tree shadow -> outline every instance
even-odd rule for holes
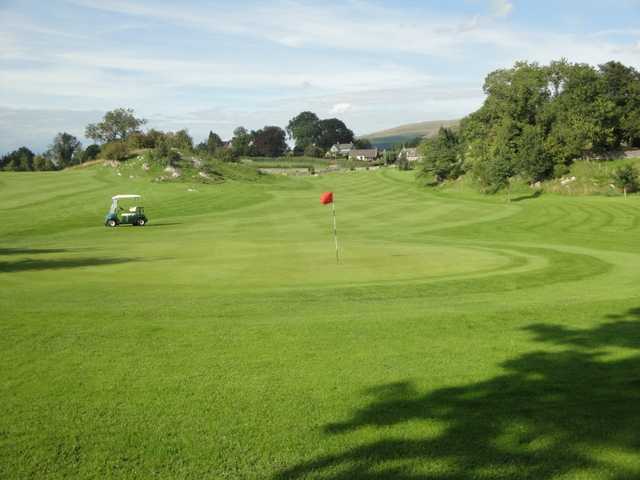
[[[90,258],[41,259],[32,259],[30,258],[22,260],[6,262],[0,262],[0,273],[10,273],[30,271],[65,269],[84,267],[113,265],[136,261],[139,260],[132,258]]]
[[[523,201],[537,198],[541,196],[543,192],[540,190],[536,190],[536,191],[530,194],[521,196],[511,199],[511,202],[519,202]]]
[[[168,226],[182,225],[184,223],[178,222],[165,222],[163,223],[149,223],[144,226],[144,228],[152,228]]]
[[[52,248],[45,249],[23,248],[0,248],[0,255],[15,255],[38,254],[63,253],[67,251],[66,249]]]
[[[585,477],[604,470],[610,479],[639,478],[640,440],[640,309],[633,309],[623,315],[610,317],[611,321],[589,330],[567,328],[561,325],[534,324],[526,328],[537,341],[553,347],[552,351],[538,351],[524,354],[503,364],[505,373],[485,381],[457,387],[421,392],[409,380],[373,387],[365,393],[373,398],[369,405],[357,411],[347,420],[327,425],[323,429],[327,435],[342,435],[366,428],[378,429],[386,438],[358,446],[339,454],[323,456],[280,472],[275,478],[371,479],[390,478],[404,480],[429,479],[530,479],[543,480],[568,476]],[[390,437],[391,427],[410,423],[416,431],[424,421],[425,431],[435,432],[425,438]],[[612,463],[616,455],[620,458],[630,455],[637,460],[633,466]],[[611,356],[611,347],[616,348],[616,355]]]

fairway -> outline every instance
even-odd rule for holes
[[[539,196],[513,199],[423,188],[416,184],[413,173],[386,169],[297,178],[267,177],[254,182],[213,184],[153,183],[145,176],[117,176],[114,169],[99,166],[48,173],[0,173],[0,479],[374,479],[640,479],[640,251],[640,198]],[[101,226],[113,194],[143,194],[149,226],[108,228]],[[329,207],[319,204],[320,193],[331,189],[335,194],[342,263],[336,266]]]

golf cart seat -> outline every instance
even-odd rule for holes
[[[138,207],[131,207],[130,209],[129,207],[129,212],[135,213],[136,212]]]

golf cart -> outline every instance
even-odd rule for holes
[[[141,195],[130,194],[128,195],[117,195],[112,198],[112,205],[105,219],[105,226],[112,227],[122,224],[127,224],[135,226],[143,226],[149,221],[145,215],[143,206],[134,206],[130,207],[126,210],[119,205],[119,201],[126,200],[137,200],[141,199]]]

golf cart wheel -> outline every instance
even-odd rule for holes
[[[115,227],[117,226],[117,222],[115,220],[111,219],[107,221],[107,226],[111,227]]]
[[[142,219],[138,219],[137,224],[139,226],[143,226],[147,223],[146,222],[145,220],[141,218]]]

